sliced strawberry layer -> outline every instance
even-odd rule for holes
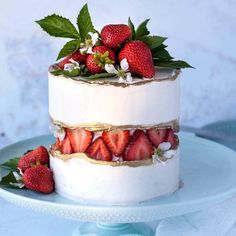
[[[128,145],[124,152],[123,159],[126,161],[130,161],[141,160],[150,159],[152,156],[154,149],[152,145],[148,139],[144,131],[140,130],[136,130],[132,136]]]
[[[74,153],[85,152],[91,143],[93,138],[93,132],[92,132],[88,130],[84,129],[80,128],[82,129],[67,129],[67,131],[66,131],[68,136]]]
[[[112,156],[110,152],[104,142],[101,137],[99,138],[97,138],[87,150],[86,152],[88,156],[94,159],[99,160],[106,161],[110,161],[112,160]]]
[[[169,128],[166,130],[165,142],[169,142],[171,144],[171,148],[176,148],[177,144],[177,140],[174,133],[173,129]]]
[[[147,129],[147,134],[149,139],[155,147],[158,147],[160,143],[164,142],[165,141],[166,133],[167,130],[165,129],[159,129],[153,128],[148,130]]]
[[[72,154],[73,152],[71,145],[70,140],[68,136],[66,136],[62,142],[61,145],[61,150],[62,154]]]
[[[102,134],[102,138],[109,149],[112,153],[113,155],[117,156],[121,156],[129,142],[130,136],[129,131],[127,130],[121,130],[119,131],[115,130],[113,131],[104,131]]]

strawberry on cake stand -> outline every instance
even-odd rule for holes
[[[77,19],[78,30],[68,19],[54,14],[36,22],[47,32],[54,37],[70,38],[58,55],[58,62],[49,68],[49,110],[55,138],[48,136],[39,137],[12,145],[1,151],[3,174],[1,181],[0,195],[10,201],[23,206],[77,220],[97,222],[83,224],[73,235],[86,235],[90,234],[103,236],[128,235],[137,235],[150,236],[155,234],[147,225],[135,222],[151,221],[195,211],[211,205],[232,195],[236,190],[235,178],[236,174],[232,171],[236,164],[232,151],[217,144],[190,136],[183,135],[179,139],[179,82],[180,68],[191,67],[187,62],[173,59],[166,49],[165,37],[151,35],[147,28],[148,19],[141,23],[136,29],[129,18],[128,24],[110,24],[103,27],[100,33],[94,28],[86,4],[81,10]],[[17,158],[9,160],[10,156],[19,156]]]

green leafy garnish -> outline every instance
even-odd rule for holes
[[[98,73],[100,74],[96,74],[82,77],[90,80],[93,80],[103,78],[107,78],[116,76],[116,74],[110,73]]]
[[[20,189],[24,187],[24,185],[22,179],[17,180],[14,174],[13,175],[13,171],[10,171],[8,174],[3,177],[2,178],[0,182],[1,187],[2,186],[6,186],[7,187]],[[20,176],[18,172],[16,172],[14,173]]]
[[[150,48],[150,49],[154,49],[158,47],[167,39],[166,37],[156,36],[144,36],[140,38],[140,40],[146,43]]]
[[[57,70],[52,71],[49,73],[53,73],[52,74],[57,76],[59,75],[63,75],[71,77],[75,77],[81,75],[81,70],[79,69],[74,69],[71,71],[61,70],[63,69],[59,69]]]
[[[134,40],[135,40],[135,29],[134,25],[131,20],[129,16],[128,21],[128,25],[130,28],[132,32],[132,36],[131,39]]]
[[[77,40],[72,40],[66,43],[59,53],[57,59],[58,60],[78,50],[80,46],[80,40],[76,39]]]
[[[41,20],[36,21],[36,23],[38,23],[44,31],[45,31],[50,35],[56,37],[71,38],[80,39],[80,36],[78,32],[74,26],[70,21],[70,20],[61,16],[54,14],[49,16],[48,16]]]
[[[180,60],[172,61],[173,60],[169,61],[163,61],[156,59],[154,59],[154,65],[156,66],[170,68],[176,69],[176,68],[180,69],[181,68],[195,68],[191,66],[191,65],[184,61]]]
[[[150,32],[149,31],[147,28],[147,23],[148,23],[150,19],[147,19],[139,25],[136,31],[135,35],[136,39],[139,39],[143,36],[149,35]]]
[[[152,52],[153,59],[157,59],[165,61],[169,61],[173,59],[173,58],[165,48],[167,47],[167,46],[163,44],[158,47],[153,49]]]
[[[87,4],[85,4],[81,10],[78,16],[77,20],[77,24],[79,29],[81,40],[83,43],[88,36],[89,31],[90,32],[94,33],[95,31],[94,27],[92,23]]]
[[[0,167],[13,171],[16,171],[17,169],[18,162],[20,158],[21,157],[14,157],[16,158],[9,159],[7,162],[0,164]]]

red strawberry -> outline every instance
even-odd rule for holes
[[[72,154],[73,152],[71,145],[70,140],[68,136],[68,134],[64,139],[61,144],[61,150],[62,154]]]
[[[128,25],[122,24],[109,24],[111,25],[107,25],[102,28],[101,33],[102,44],[108,47],[113,48],[117,48],[132,36],[132,32]]]
[[[38,165],[31,167],[26,170],[23,175],[23,182],[26,188],[30,189],[34,191],[45,193],[50,193],[54,191],[54,185],[53,174],[51,170],[47,167],[43,165]]]
[[[87,148],[88,148],[92,141],[93,137],[93,132],[90,131],[82,128],[80,129],[67,129],[67,134],[69,138],[72,148],[74,153],[85,152]]]
[[[58,66],[62,69],[64,69],[64,65],[67,63],[70,63],[70,61],[68,60],[72,59],[76,61],[81,63],[85,63],[87,58],[87,54],[82,54],[78,49],[77,51],[69,55],[58,63]]]
[[[130,137],[129,131],[127,130],[114,131],[116,130],[112,131],[104,131],[102,134],[102,138],[109,149],[112,153],[113,155],[118,156],[122,155],[124,150],[128,144]]]
[[[140,41],[136,40],[138,41],[133,41],[126,43],[119,53],[119,61],[120,61],[125,58],[127,59],[129,66],[129,71],[134,74],[144,77],[148,78],[152,78],[155,74],[155,68],[153,63],[152,54],[150,49],[144,42]]]
[[[26,170],[27,169],[36,164],[39,163],[43,165],[48,165],[49,163],[49,157],[48,152],[46,148],[42,146],[41,146],[29,152],[20,158],[18,164],[18,169],[19,169],[24,173]]]
[[[124,152],[123,159],[126,161],[130,161],[141,160],[150,159],[152,156],[154,149],[152,145],[148,139],[144,131],[140,130],[136,130],[132,136],[128,145]]]
[[[177,144],[177,142],[173,129],[169,128],[166,130],[165,142],[169,142],[171,144],[171,148],[176,148]]]
[[[115,62],[116,58],[115,54],[110,48],[103,46],[97,46],[93,48],[93,52],[95,52],[95,54],[89,54],[86,61],[86,65],[89,72],[93,74],[100,73],[103,71],[104,71],[105,64],[112,64]]]
[[[153,128],[148,130],[147,129],[147,134],[149,139],[155,147],[158,147],[160,143],[165,142],[166,130],[167,129],[159,129]]]
[[[57,150],[61,150],[62,146],[62,143],[58,137],[56,140],[56,142],[54,148]]]
[[[112,160],[112,156],[101,137],[98,137],[87,150],[86,152],[88,156],[94,159],[99,160],[106,161],[110,161]]]

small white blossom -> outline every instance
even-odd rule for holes
[[[59,126],[55,125],[54,128],[54,136],[60,140],[61,141],[63,141],[65,137],[66,134],[64,128],[63,128]]]
[[[164,152],[163,157],[167,159],[169,159],[173,157],[176,153],[176,151],[174,150],[168,150]]]
[[[18,181],[22,179],[22,176],[15,171],[13,171],[13,174],[17,182]]]
[[[69,60],[70,63],[66,63],[64,66],[64,70],[67,71],[71,72],[72,70],[76,69],[80,69],[80,67],[79,62],[76,61],[72,59]]]
[[[80,46],[81,47],[80,51],[81,53],[85,53],[92,54],[93,53],[92,49],[93,47],[97,42],[99,38],[99,37],[98,33],[94,33],[90,32],[88,34],[90,37],[90,39],[86,39],[85,42],[86,43],[81,43]]]
[[[120,68],[117,69],[113,66],[115,65],[110,64],[106,64],[105,66],[105,70],[109,73],[111,73],[116,74],[119,78],[119,83],[124,83],[126,81],[127,83],[131,83],[133,80],[131,73],[128,71],[129,67],[129,66],[128,62],[126,58],[122,59],[124,60],[121,60],[120,64]]]
[[[159,144],[158,148],[162,150],[162,151],[166,151],[170,149],[171,148],[171,144],[168,142],[163,142]]]
[[[155,151],[155,152],[152,156],[153,160],[156,160],[162,163],[165,163],[167,159],[171,159],[176,153],[176,151],[171,149],[171,144],[168,142],[162,142]]]

